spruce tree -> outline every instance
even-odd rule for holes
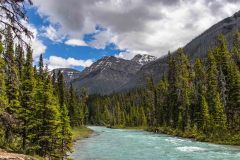
[[[168,56],[168,65],[167,80],[169,84],[168,88],[167,105],[169,108],[166,113],[166,121],[168,125],[173,127],[176,128],[178,120],[178,109],[177,100],[176,83],[176,73],[177,69],[176,62],[175,58],[169,53]]]
[[[209,127],[210,123],[210,120],[209,109],[207,101],[205,97],[205,96],[202,95],[201,98],[201,104],[200,119],[201,119],[200,122],[200,128],[206,135],[208,132]]]
[[[153,77],[151,75],[147,80],[147,84],[148,88],[147,92],[148,102],[147,102],[149,106],[150,116],[151,114],[150,124],[152,127],[156,127],[157,123],[157,90],[155,86],[154,85]]]
[[[204,108],[207,108],[208,111],[208,108],[206,103],[205,100],[207,88],[206,83],[206,73],[203,65],[200,59],[196,59],[194,66],[194,74],[195,72],[194,81],[194,106],[193,110],[194,114],[193,115],[194,123],[196,123],[198,128],[202,128],[205,120],[203,119],[204,117],[202,111],[205,110]],[[205,107],[203,108],[201,107]]]
[[[59,156],[58,145],[58,138],[62,136],[59,133],[61,128],[60,124],[60,114],[59,107],[56,100],[57,100],[53,93],[53,90],[50,77],[45,72],[45,76],[43,90],[43,101],[39,104],[38,104],[40,109],[39,116],[39,120],[41,123],[40,128],[38,134],[38,140],[39,148],[37,151],[38,154],[44,157],[57,157]]]
[[[13,46],[14,45],[13,40],[12,33],[10,28],[8,28],[7,31],[7,37],[5,37],[5,51],[3,56],[5,61],[5,72],[6,74],[5,79],[6,89],[6,93],[8,100],[8,105],[5,109],[6,113],[8,114],[14,119],[18,116],[19,108],[20,108],[19,93],[19,81],[17,69],[15,61]],[[14,127],[16,124],[11,124],[5,131],[5,139],[8,141],[9,145],[11,142],[13,133]]]
[[[7,98],[6,93],[5,80],[4,82],[5,76],[4,69],[5,65],[4,60],[2,58],[2,54],[4,50],[3,46],[0,40],[0,114],[2,114],[7,105]]]
[[[158,98],[158,114],[157,118],[158,120],[158,124],[162,126],[162,125],[166,124],[167,120],[167,118],[166,114],[168,111],[167,101],[168,91],[168,84],[166,79],[165,76],[164,76],[162,80],[160,82],[157,89],[158,91],[157,100]]]
[[[43,59],[43,55],[41,54],[39,58],[39,62],[38,67],[39,67],[38,72],[39,78],[43,80],[44,78],[44,68]]]
[[[16,59],[15,57],[16,62],[16,66],[18,71],[18,75],[21,82],[22,79],[23,73],[23,66],[25,62],[24,53],[22,46],[18,45],[17,46],[15,50],[15,55]]]
[[[75,126],[77,126],[77,120],[74,118],[78,118],[76,117],[75,116],[76,111],[77,113],[76,107],[77,109],[75,94],[72,84],[70,84],[69,93],[68,108],[69,115],[70,121],[72,127]]]
[[[60,148],[61,154],[60,156],[63,160],[66,156],[66,152],[70,150],[70,147],[72,139],[71,129],[70,125],[70,121],[68,115],[68,111],[65,103],[65,99],[64,88],[65,90],[64,79],[63,75],[60,70],[58,74],[58,95],[60,110],[60,119],[61,123],[60,134]]]
[[[210,110],[211,116],[211,118],[212,132],[217,134],[218,133],[223,133],[226,129],[226,116],[224,110],[224,106],[223,106],[221,101],[220,96],[218,89],[218,73],[216,60],[212,52],[209,52],[208,55],[208,72],[207,70],[208,78],[208,100],[209,106],[211,106]]]
[[[240,80],[240,72],[235,62],[232,57],[232,56],[227,47],[227,43],[225,38],[224,36],[220,36],[218,40],[218,45],[215,52],[215,56],[217,60],[218,64],[219,74],[220,87],[221,93],[221,98],[224,94],[224,98],[221,99],[223,103],[227,114],[227,118],[229,125],[230,128],[233,129],[237,126],[239,125],[239,123],[235,124],[235,118],[239,116],[240,116],[239,112],[240,108]]]
[[[184,53],[183,49],[179,49],[177,52],[177,56],[176,61],[177,65],[176,84],[177,89],[176,90],[178,98],[177,103],[179,105],[179,109],[178,116],[180,118],[178,121],[178,128],[180,127],[182,131],[189,129],[190,125],[190,117],[189,113],[190,105],[191,91],[190,80],[191,82],[190,75],[190,65],[188,59],[188,58]]]
[[[0,40],[0,117],[2,117],[4,113],[5,108],[7,107],[7,103],[6,88],[4,78],[5,80],[5,75],[4,70],[5,64],[3,59],[2,58],[2,54],[4,50],[3,46]],[[4,137],[4,130],[6,129],[3,122],[2,124],[1,122],[0,127],[0,136],[3,137]],[[5,143],[0,141],[0,145],[4,145],[1,143]],[[4,139],[3,140],[4,142]]]
[[[22,94],[21,99],[21,106],[20,113],[18,119],[20,119],[23,124],[22,129],[22,148],[24,152],[30,153],[34,153],[35,150],[38,146],[39,145],[33,142],[36,142],[36,134],[38,131],[38,125],[39,123],[36,115],[38,114],[38,108],[36,107],[35,100],[35,89],[36,85],[35,82],[33,69],[32,64],[33,59],[32,58],[32,51],[30,47],[28,47],[27,50],[26,62],[24,66],[23,73],[23,79],[21,89]]]
[[[240,32],[236,32],[233,40],[233,48],[232,53],[233,51],[233,57],[239,69],[240,69]]]

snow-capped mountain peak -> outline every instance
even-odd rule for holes
[[[142,54],[139,54],[135,55],[132,59],[132,61],[136,62],[142,65],[144,65],[148,63],[157,59],[157,57],[150,55],[146,54],[140,55]]]

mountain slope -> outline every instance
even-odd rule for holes
[[[120,58],[119,58],[112,56],[106,56],[92,64],[91,66],[84,69],[81,73],[79,77],[79,78],[73,80],[72,82],[73,86],[78,89],[83,88],[83,87],[87,89],[89,94],[109,94],[117,91],[126,83],[133,77],[136,75],[137,71],[139,71],[142,66],[156,59],[156,57],[148,55],[140,55],[140,54],[135,56],[132,60],[127,60]]]
[[[142,54],[138,54],[136,55],[130,60],[136,62],[142,65],[144,65],[153,61],[157,59],[157,57],[150,55],[145,54],[141,55]]]
[[[55,69],[50,72],[57,74],[55,75],[57,75],[60,70],[63,74],[64,78],[64,79],[67,83],[79,77],[81,73],[80,71],[74,69],[68,68],[57,68],[59,69]]]
[[[74,87],[79,89],[83,87],[87,89],[90,94],[96,93],[101,94],[107,94],[111,93],[115,91],[121,86],[127,82],[128,82],[131,77],[136,74],[137,71],[141,68],[141,64],[138,63],[130,60],[126,60],[112,56],[106,56],[108,57],[104,57],[82,71],[80,77],[72,81],[72,83]]]
[[[202,57],[206,56],[209,49],[214,47],[216,44],[217,38],[219,34],[223,34],[226,38],[229,43],[229,47],[231,50],[233,38],[237,30],[240,30],[240,11],[239,11],[232,16],[225,19],[214,25],[197,37],[190,42],[184,47],[184,51],[189,55],[190,59],[193,59],[198,57]],[[144,77],[148,75],[152,75],[154,79],[155,82],[158,82],[161,78],[164,72],[166,72],[167,68],[167,57],[163,57],[158,59],[143,66],[136,74],[136,76],[132,77],[126,84],[119,89],[119,91],[128,90],[132,88],[139,87],[141,87],[145,85],[145,79]]]

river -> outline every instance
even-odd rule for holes
[[[94,131],[94,135],[89,138],[77,141],[74,146],[74,150],[69,157],[75,160],[240,160],[240,148],[232,146],[217,145],[208,143],[204,143],[182,138],[174,137],[163,134],[156,134],[148,132],[142,131],[122,129],[112,129],[101,127],[90,126],[89,128]]]

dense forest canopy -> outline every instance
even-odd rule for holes
[[[65,83],[62,73],[52,74],[44,64],[42,55],[40,55],[38,66],[34,66],[33,62],[31,44],[27,44],[22,38],[24,34],[31,38],[31,32],[20,21],[27,19],[22,1],[10,0],[1,1],[1,18],[0,22],[1,26],[0,53],[0,138],[0,147],[14,151],[33,155],[37,155],[51,159],[65,159],[67,152],[71,150],[72,140],[72,135],[71,128],[86,124],[87,117],[86,94],[83,92],[80,97],[73,88]]]
[[[0,127],[0,133],[1,137],[0,142],[1,147],[12,150],[34,155],[35,154],[45,157],[49,157],[58,159],[66,156],[66,152],[70,150],[72,141],[71,134],[71,127],[80,126],[86,123],[87,108],[86,103],[86,95],[83,91],[82,96],[78,96],[73,88],[66,85],[61,72],[51,75],[46,65],[44,66],[42,54],[40,58],[38,67],[33,67],[32,50],[29,46],[25,49],[20,45],[15,45],[13,41],[12,31],[9,27],[4,42],[0,42],[0,68],[0,86],[1,90],[0,99],[1,108],[0,116],[1,120]]]

